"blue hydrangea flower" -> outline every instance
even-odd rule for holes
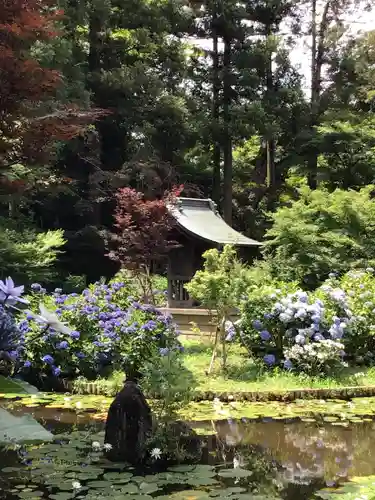
[[[276,359],[274,355],[272,354],[266,354],[263,359],[266,364],[270,366],[274,365],[276,361]]]
[[[306,337],[304,335],[300,334],[299,334],[295,336],[295,341],[297,344],[304,345],[306,342]]]
[[[267,341],[271,339],[271,335],[268,330],[264,330],[260,332],[260,336],[263,341]]]
[[[82,352],[79,352],[75,353],[75,356],[79,359],[84,359],[86,357],[84,353]]]
[[[335,324],[330,327],[329,332],[332,338],[333,339],[338,340],[336,339],[341,339],[344,333],[344,331],[342,327],[339,325]]]
[[[76,340],[80,338],[80,332],[76,331],[72,331],[70,334],[70,336],[71,338]]]
[[[32,363],[28,360],[26,360],[23,365],[26,369],[27,368],[31,367]]]
[[[167,348],[161,348],[160,347],[159,352],[161,356],[165,356],[169,354],[169,349]]]
[[[308,299],[308,294],[306,292],[302,291],[298,291],[297,290],[296,295],[300,302],[306,303]]]
[[[253,321],[253,325],[254,329],[259,330],[263,327],[263,325],[261,321],[257,319]]]
[[[44,356],[43,355],[42,360],[44,363],[52,365],[54,362],[54,358],[50,355],[48,354]]]
[[[56,345],[57,349],[61,349],[63,350],[67,349],[69,345],[67,341],[62,341]]]
[[[34,283],[32,284],[31,285],[31,290],[35,292],[39,292],[41,289],[42,288],[40,284],[38,283]]]
[[[158,326],[157,322],[153,320],[149,320],[148,322],[144,324],[141,328],[144,330],[152,331],[156,329]]]
[[[55,376],[59,376],[61,373],[61,368],[54,366],[50,367],[52,368],[52,374]]]
[[[292,370],[293,369],[293,365],[290,359],[285,359],[283,364],[284,368],[288,370]]]

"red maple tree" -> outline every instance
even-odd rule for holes
[[[16,163],[24,163],[31,164],[39,159],[41,154],[46,152],[48,146],[56,140],[67,140],[80,133],[83,127],[94,120],[101,113],[98,109],[86,112],[71,106],[63,107],[53,101],[57,89],[62,83],[62,78],[58,71],[42,67],[29,53],[35,41],[47,41],[59,35],[55,27],[56,21],[61,18],[62,12],[53,8],[53,4],[46,0],[0,0],[0,169],[4,170]],[[50,109],[53,102],[53,112],[47,111],[44,104],[48,102]]]
[[[109,245],[111,249],[108,255],[112,259],[120,263],[125,268],[131,270],[140,281],[145,294],[152,298],[150,275],[153,264],[164,259],[170,249],[179,245],[172,238],[171,231],[176,224],[167,207],[175,203],[176,199],[182,192],[184,186],[179,186],[167,191],[161,199],[145,199],[144,194],[130,188],[122,188],[116,194],[116,207],[114,216],[115,222],[115,232],[111,233],[109,239]]]

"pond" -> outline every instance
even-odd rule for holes
[[[178,499],[193,500],[203,498],[238,500],[270,500],[275,499],[294,500],[318,498],[317,493],[325,487],[333,487],[353,477],[375,475],[375,422],[370,418],[355,419],[342,425],[333,416],[332,421],[310,418],[276,419],[268,417],[251,420],[246,418],[234,420],[230,418],[193,422],[189,422],[205,440],[202,463],[195,466],[179,466],[163,469],[140,471],[106,461],[95,443],[103,443],[104,419],[98,417],[98,413],[81,410],[63,409],[56,404],[49,407],[37,402],[26,405],[18,405],[12,402],[0,399],[0,405],[18,418],[28,414],[54,435],[53,441],[25,446],[10,444],[2,447],[0,465],[0,498],[9,499],[37,498],[61,500],[68,500],[72,498],[125,500]]]

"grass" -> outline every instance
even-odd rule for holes
[[[343,387],[375,386],[375,368],[358,367],[350,368],[339,374],[321,377],[315,377],[304,375],[300,375],[278,369],[271,371],[267,370],[264,366],[250,358],[246,350],[238,345],[231,345],[228,351],[228,361],[226,374],[222,371],[220,355],[218,356],[211,374],[207,376],[207,371],[210,364],[212,349],[212,345],[207,342],[186,340],[183,341],[185,349],[184,360],[185,367],[192,372],[196,381],[196,388],[198,392],[230,393],[253,392],[261,391],[274,392],[305,389],[333,389]],[[114,394],[123,387],[124,375],[121,371],[113,374],[109,380],[102,379],[97,381],[98,386],[102,386],[102,393]],[[88,381],[77,379],[75,383],[75,389],[79,390],[80,384]]]
[[[344,372],[335,376],[315,377],[295,374],[279,370],[271,372],[250,358],[246,350],[237,345],[231,346],[228,353],[228,364],[226,374],[222,372],[220,358],[216,360],[213,372],[208,377],[207,372],[210,362],[212,350],[212,346],[198,341],[184,341],[185,351],[184,360],[186,368],[190,370],[196,378],[198,391],[229,392],[277,391],[309,388],[313,389],[336,388],[347,386],[375,386],[375,369],[362,367],[358,368],[349,368]]]

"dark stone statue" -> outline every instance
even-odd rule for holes
[[[109,444],[113,447],[108,451],[106,455],[109,460],[120,462],[124,461],[133,465],[141,464],[145,458],[146,450],[146,443],[152,432],[152,417],[151,410],[137,382],[140,374],[132,374],[127,376],[123,389],[117,394],[109,409],[107,417],[105,433],[105,443]]]

